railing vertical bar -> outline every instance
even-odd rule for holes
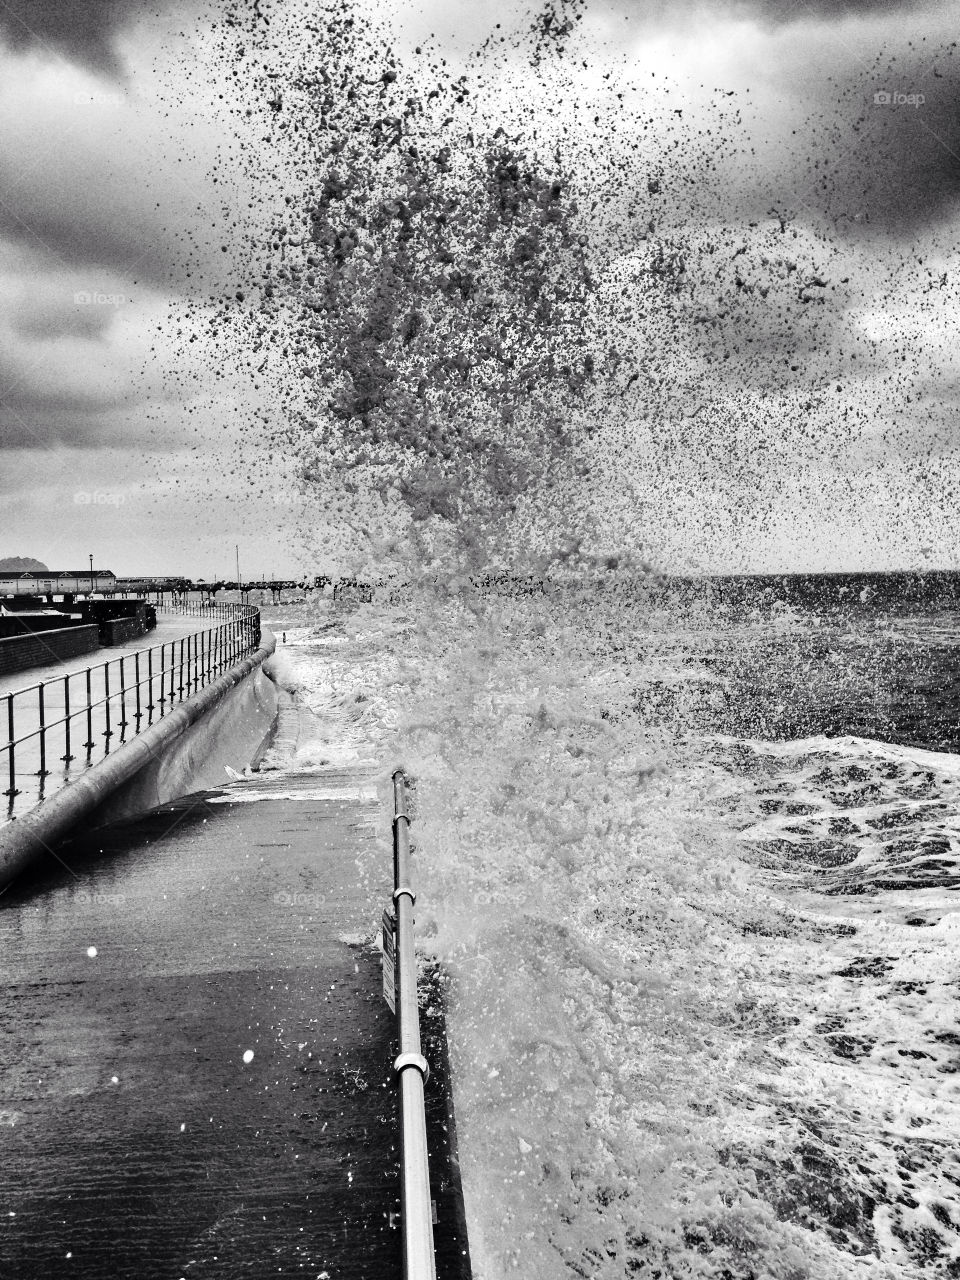
[[[109,754],[110,744],[110,739],[113,735],[111,716],[111,707],[110,702],[111,698],[109,664],[109,660],[103,664],[104,672],[104,696],[105,730],[103,734],[105,741],[105,754]]]
[[[88,763],[94,746],[93,738],[92,713],[92,669],[88,666],[85,675],[87,739],[85,745],[87,752]]]
[[[64,691],[64,735],[65,751],[61,761],[68,765],[74,758],[71,751],[71,723],[70,690],[69,683],[71,674],[67,673],[63,679]]]
[[[14,694],[10,692],[7,696],[8,759],[8,765],[9,787],[6,793],[9,798],[9,806],[12,811],[14,804],[15,796],[19,793],[16,784],[15,739],[15,719]]]
[[[38,775],[41,780],[40,785],[41,793],[43,789],[43,778],[47,775],[46,764],[46,736],[45,713],[45,683],[41,681],[38,686],[39,747],[40,753],[40,767]]]
[[[120,734],[121,742],[124,740],[127,723],[126,714],[126,703],[125,660],[125,656],[121,654],[119,661],[120,689]]]

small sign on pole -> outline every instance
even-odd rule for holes
[[[396,988],[395,976],[396,964],[396,920],[393,912],[385,909],[382,918],[381,940],[383,995],[392,1013],[396,1014],[395,992]]]

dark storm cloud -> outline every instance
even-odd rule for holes
[[[746,0],[741,4],[730,3],[730,11],[737,12],[746,9],[777,23],[793,23],[811,18],[822,19],[880,15],[919,9],[936,10],[937,5],[931,5],[929,0]]]
[[[947,12],[944,4],[929,0],[726,0],[711,7],[721,15],[733,18],[754,17],[778,25],[854,17],[881,17],[900,12],[923,11],[931,13]],[[694,9],[704,12],[700,0],[638,0],[599,0],[599,7],[608,7],[629,17],[644,20],[667,21],[679,11],[688,13]],[[547,8],[562,6],[551,4]]]
[[[875,229],[907,238],[919,230],[954,220],[960,210],[960,59],[953,44],[937,48],[901,49],[866,60],[857,58],[824,79],[805,121],[782,152],[783,170],[769,192],[804,221],[810,213],[826,218],[841,236],[854,238]]]
[[[121,71],[113,40],[117,30],[141,14],[152,14],[167,6],[157,3],[141,3],[136,0],[3,0],[0,4],[0,32],[6,43],[16,50],[34,49],[58,54],[102,72],[117,75]]]
[[[165,452],[180,449],[191,442],[190,429],[180,420],[172,419],[161,424],[157,422],[138,422],[133,430],[127,406],[120,410],[105,396],[99,403],[88,396],[72,396],[64,393],[48,397],[47,404],[13,403],[17,396],[0,397],[0,437],[4,450],[37,449],[46,450],[61,445],[95,451],[103,448],[130,447]]]

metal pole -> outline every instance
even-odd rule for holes
[[[109,741],[113,734],[111,722],[109,661],[104,663],[104,689],[105,693],[104,704],[106,729],[104,733],[106,754],[109,754],[110,743]]]
[[[44,683],[40,682],[38,686],[39,737],[40,755],[40,767],[38,775],[41,780],[41,791],[43,788],[42,779],[47,775],[46,764],[46,740]]]
[[[136,691],[136,709],[135,713],[136,727],[138,733],[142,717],[141,700],[140,650],[137,650],[134,656]]]
[[[8,752],[9,786],[6,793],[9,798],[9,807],[13,809],[14,799],[19,792],[16,787],[15,742],[15,727],[14,694],[7,694]]]
[[[395,889],[393,895],[397,924],[396,955],[396,1000],[398,1023],[399,1054],[394,1064],[400,1088],[402,1153],[402,1217],[404,1276],[409,1280],[436,1280],[424,1098],[424,1085],[430,1069],[421,1052],[413,914],[415,895],[410,884],[409,851],[409,820],[405,806],[405,779],[401,770],[393,774],[395,807],[393,824]]]
[[[84,744],[87,750],[88,762],[94,745],[93,739],[92,722],[92,688],[91,684],[92,674],[92,669],[88,667],[85,674],[86,700],[87,740]]]
[[[120,684],[120,737],[122,742],[125,737],[125,730],[128,723],[126,717],[126,694],[124,657],[122,654],[119,660]]]
[[[64,677],[64,714],[65,736],[65,753],[61,758],[64,763],[69,764],[74,758],[71,752],[71,719],[69,685],[70,676],[69,674]]]
[[[154,694],[153,655],[153,648],[148,650],[148,670],[147,674],[148,694],[147,712],[148,714],[148,725],[152,723],[153,713],[155,706],[153,694]]]

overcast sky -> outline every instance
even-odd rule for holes
[[[637,478],[611,519],[611,538],[630,533],[666,565],[709,568],[957,567],[957,348],[960,163],[960,56],[954,45],[952,6],[929,3],[657,3],[653,0],[593,0],[570,42],[591,50],[584,94],[610,74],[650,95],[649,167],[665,171],[673,222],[685,221],[693,261],[714,232],[744,237],[746,263],[758,264],[787,214],[801,268],[829,269],[832,287],[811,327],[803,304],[757,318],[756,342],[704,382],[696,359],[675,370],[678,385],[699,383],[705,402],[672,444],[656,418],[639,418],[627,444]],[[314,562],[316,550],[300,551],[303,522],[328,535],[302,506],[290,481],[291,461],[255,449],[252,430],[275,406],[250,370],[212,367],[207,346],[188,339],[203,329],[204,299],[234,285],[235,215],[250,193],[242,165],[244,87],[218,57],[217,23],[225,6],[97,0],[0,2],[0,554],[33,555],[55,568],[95,561],[118,572],[183,572],[210,577],[229,573],[238,541],[244,573],[288,573]],[[401,52],[433,35],[453,60],[494,32],[520,23],[521,7],[498,1],[391,2]],[[773,383],[785,348],[801,353],[796,392]],[[522,68],[503,62],[504,93],[516,93]],[[730,465],[760,449],[763,464]]]

